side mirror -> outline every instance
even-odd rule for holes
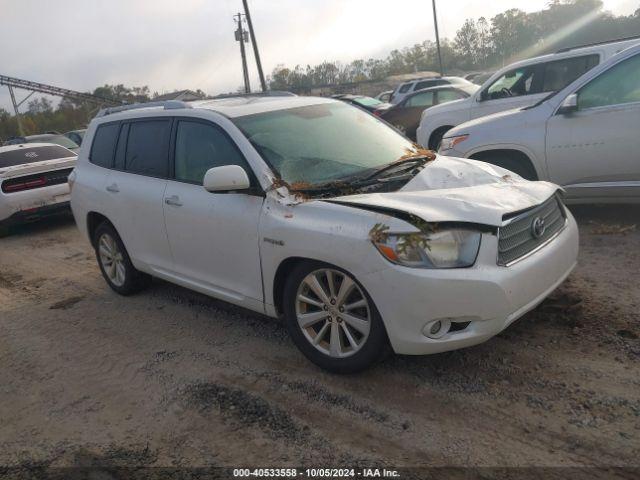
[[[206,173],[204,177],[203,185],[205,189],[210,192],[223,192],[243,190],[250,188],[250,180],[245,170],[241,167],[237,165],[227,165],[209,169]]]
[[[578,97],[577,93],[573,93],[565,98],[557,112],[557,113],[561,115],[565,115],[570,114],[578,110]]]
[[[477,97],[477,101],[480,102],[486,101],[488,97],[488,92],[489,91],[485,90],[479,93]]]

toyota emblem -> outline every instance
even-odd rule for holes
[[[532,223],[531,230],[532,236],[537,239],[539,239],[545,233],[546,227],[544,219],[540,217],[536,217],[533,221]]]

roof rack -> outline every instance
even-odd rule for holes
[[[213,99],[235,98],[238,97],[285,97],[298,96],[293,92],[273,90],[269,90],[264,92],[246,93],[238,93],[220,94],[213,97]]]
[[[596,42],[568,47],[558,50],[554,53],[562,53],[570,51],[576,49],[612,43],[622,42],[636,39],[640,40],[640,35],[625,37],[614,39],[604,41]]]
[[[120,112],[131,110],[147,108],[161,107],[165,110],[182,109],[188,109],[193,108],[192,105],[182,101],[174,100],[170,100],[166,101],[139,103],[101,109],[95,117],[101,117]]]

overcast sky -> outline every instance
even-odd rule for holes
[[[182,88],[201,89],[211,94],[233,91],[242,84],[239,44],[234,41],[233,15],[242,9],[242,0],[0,0],[0,74],[82,91],[92,90],[99,85],[122,83],[128,86],[148,85],[152,91],[164,92]],[[347,62],[356,58],[383,57],[391,50],[434,38],[430,0],[249,0],[266,75],[277,65],[314,64],[326,59]],[[439,17],[442,37],[452,38],[466,18],[490,17],[509,8],[515,7],[528,11],[543,9],[548,0],[495,0],[489,1],[439,0]],[[616,14],[630,14],[638,8],[638,0],[604,0],[605,8]],[[7,87],[0,88],[0,107],[10,108]],[[254,63],[250,63],[253,89],[258,86]],[[25,91],[17,91],[19,100],[24,97]]]

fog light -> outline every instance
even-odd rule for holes
[[[440,321],[436,321],[438,322],[433,323],[431,327],[430,328],[430,333],[433,335],[437,335],[440,330],[442,326],[442,322]]]
[[[433,339],[437,339],[441,338],[448,333],[450,328],[451,324],[450,320],[445,319],[438,320],[432,321],[426,324],[423,329],[423,334],[428,337]]]

